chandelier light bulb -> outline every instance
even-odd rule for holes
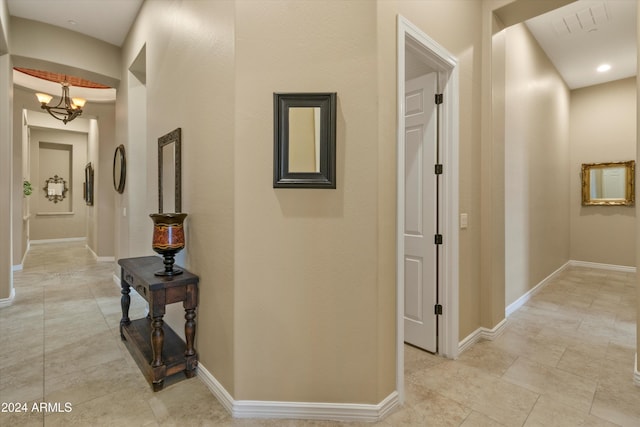
[[[86,100],[82,98],[72,98],[72,104],[78,108],[81,108],[85,106]]]
[[[42,93],[36,93],[36,96],[38,100],[41,104],[47,104],[51,101],[53,97],[50,95]]]

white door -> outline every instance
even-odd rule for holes
[[[434,170],[436,162],[437,148],[437,109],[435,103],[435,96],[437,89],[437,73],[433,72],[406,82],[405,89],[405,206],[404,259],[404,334],[406,342],[431,352],[437,352],[437,317],[434,311],[437,300],[437,247],[434,242],[437,231],[437,177]]]

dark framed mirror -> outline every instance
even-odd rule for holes
[[[125,147],[121,143],[116,149],[114,154],[113,165],[113,181],[114,187],[117,192],[122,194],[124,190],[125,186],[126,176],[126,162]]]
[[[181,212],[181,128],[178,128],[158,138],[158,175],[159,213],[177,213]]]
[[[65,199],[68,188],[65,180],[57,175],[54,175],[54,177],[50,177],[49,179],[45,180],[45,186],[42,188],[45,192],[45,197],[50,201],[57,203]]]
[[[88,163],[85,167],[85,192],[84,190],[86,205],[92,206],[94,202],[94,170],[92,164]]]
[[[331,93],[274,93],[274,165],[273,188],[323,188],[336,189],[336,92]]]

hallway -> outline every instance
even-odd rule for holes
[[[633,385],[633,364],[635,353],[635,274],[570,267],[509,318],[504,333],[494,341],[479,342],[454,362],[407,347],[405,351],[406,405],[376,425],[383,426],[591,426],[640,425],[640,388]],[[260,420],[232,419],[198,378],[167,384],[164,391],[154,394],[120,340],[118,328],[120,316],[120,290],[112,281],[113,263],[95,263],[84,242],[32,245],[22,270],[14,273],[16,298],[12,306],[0,309],[0,401],[3,405],[0,420],[2,426],[272,426],[334,426],[346,424],[327,421]],[[32,402],[60,403],[61,412],[31,412]],[[142,298],[134,297],[131,304],[130,318],[144,317],[145,307]],[[27,402],[27,413],[8,413],[5,404]],[[354,425],[371,426],[367,423],[350,423]]]

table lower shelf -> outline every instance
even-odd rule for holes
[[[152,367],[153,351],[151,345],[151,319],[145,318],[131,321],[128,325],[123,325],[121,331],[126,346],[146,378],[151,384],[155,392],[162,389],[165,377],[184,371],[187,377],[194,377],[197,365],[197,355],[185,357],[185,342],[167,325],[163,325],[164,339],[162,357],[163,365],[156,367]]]

